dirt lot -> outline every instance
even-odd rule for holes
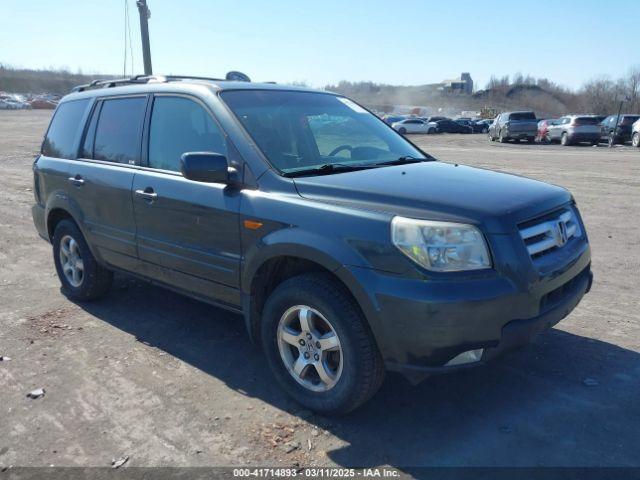
[[[595,278],[593,290],[570,317],[530,346],[482,368],[429,379],[415,388],[396,376],[389,376],[377,397],[349,417],[333,419],[316,416],[292,403],[273,383],[260,352],[250,345],[239,317],[132,279],[118,277],[111,293],[101,302],[83,305],[71,303],[60,292],[48,244],[38,238],[31,221],[31,164],[49,118],[50,112],[0,111],[0,355],[12,358],[0,364],[0,465],[109,465],[113,459],[127,454],[130,466],[173,465],[278,465],[409,466],[432,465],[518,466],[640,466],[640,297],[638,290],[640,263],[640,152],[628,147],[566,147],[488,143],[484,135],[416,136],[412,139],[443,160],[514,172],[568,187],[574,193],[591,237]],[[39,386],[47,390],[43,399],[28,399],[25,394]]]

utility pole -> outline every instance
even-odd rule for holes
[[[144,71],[144,75],[152,75],[152,68],[150,47],[148,23],[148,19],[150,18],[150,11],[145,0],[137,0],[136,4],[139,10],[140,24],[141,37],[143,53]]]
[[[618,130],[618,126],[622,109],[624,102],[629,100],[626,96],[620,95],[615,99],[619,100],[619,107],[614,128],[610,135],[612,139],[609,143],[609,147],[613,147],[614,145],[615,138]]]

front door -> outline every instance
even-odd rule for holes
[[[193,98],[174,95],[155,95],[148,127],[148,151],[145,164],[135,175],[133,183],[133,199],[137,230],[137,244],[143,272],[175,286],[206,296],[223,303],[239,305],[239,275],[240,259],[239,222],[239,197],[238,192],[222,184],[204,183],[187,180],[180,174],[180,156],[187,152],[214,152],[227,156],[227,150],[224,135],[204,105]]]

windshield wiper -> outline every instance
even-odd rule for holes
[[[381,166],[390,165],[401,165],[406,164],[419,163],[427,161],[431,161],[434,159],[429,157],[420,158],[409,156],[401,156],[396,159],[388,161],[376,163],[371,165]]]
[[[282,174],[287,177],[294,177],[310,175],[323,175],[353,171],[371,168],[378,168],[378,164],[373,165],[369,164],[352,164],[329,163],[316,167],[288,172]]]
[[[323,175],[361,170],[366,169],[378,168],[386,166],[398,165],[418,163],[435,160],[432,158],[418,158],[410,156],[402,156],[396,159],[377,163],[357,164],[328,163],[316,167],[288,172],[282,174],[287,177],[296,177],[310,175]]]

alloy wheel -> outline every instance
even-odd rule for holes
[[[323,392],[332,389],[338,382],[342,373],[343,365],[343,357],[341,343],[335,330],[329,321],[318,311],[308,306],[302,305],[297,305],[284,312],[278,324],[277,333],[278,347],[282,361],[287,371],[300,385],[314,392]]]
[[[74,238],[69,235],[66,235],[61,238],[59,253],[60,263],[64,275],[67,281],[74,287],[80,287],[84,277],[84,264],[81,255],[79,245]]]

